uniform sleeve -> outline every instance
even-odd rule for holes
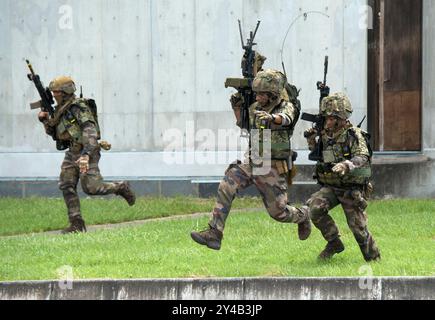
[[[277,115],[281,116],[283,120],[283,122],[280,126],[285,127],[289,126],[294,127],[298,119],[298,110],[291,103],[287,102],[286,103],[284,109],[280,111],[282,112],[277,113]]]
[[[86,154],[91,155],[98,151],[99,146],[98,141],[98,135],[96,126],[96,122],[93,116],[91,111],[85,106],[77,105],[71,106],[71,111],[76,119],[79,125],[82,130],[82,138],[83,146],[82,155]]]
[[[352,138],[351,149],[352,159],[349,161],[356,167],[354,168],[359,168],[364,166],[369,162],[370,154],[365,138],[359,130],[354,130],[353,139]]]
[[[41,123],[43,123],[46,134],[54,138],[55,138],[56,132],[55,128],[49,125],[49,121],[47,120],[43,122]]]

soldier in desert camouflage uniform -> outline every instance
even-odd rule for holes
[[[284,99],[282,95],[286,81],[284,75],[278,71],[272,70],[266,70],[258,73],[253,82],[252,88],[256,93],[256,102],[250,106],[250,127],[258,130],[260,150],[264,140],[265,128],[271,135],[271,154],[269,158],[259,153],[263,165],[259,165],[252,147],[248,159],[244,163],[238,162],[231,165],[227,170],[218,190],[217,202],[213,210],[208,229],[201,232],[192,232],[191,235],[194,241],[215,250],[220,250],[226,220],[230,212],[232,202],[237,194],[248,187],[254,184],[260,193],[269,215],[274,219],[283,223],[294,223],[298,224],[299,239],[304,240],[310,236],[311,226],[307,211],[289,207],[287,193],[292,153],[290,140],[295,126],[299,118],[299,110],[289,102]],[[231,101],[237,119],[237,123],[240,127],[240,103],[233,94]],[[251,147],[255,142],[251,131]],[[262,173],[257,175],[256,170]]]
[[[59,186],[62,191],[67,208],[70,225],[62,233],[82,232],[86,231],[85,223],[82,217],[80,209],[80,203],[77,191],[77,185],[80,178],[83,191],[89,195],[104,195],[113,194],[123,196],[131,207],[135,202],[135,195],[127,182],[121,182],[105,183],[100,173],[98,165],[100,158],[100,133],[96,110],[92,110],[93,100],[80,99],[75,96],[76,89],[73,80],[68,77],[58,77],[50,83],[49,88],[52,92],[57,104],[53,118],[49,118],[48,112],[40,112],[38,116],[48,134],[54,137],[59,145],[64,146],[60,149],[69,149],[62,164]]]
[[[359,128],[352,125],[349,120],[353,110],[348,97],[342,93],[337,93],[323,99],[320,110],[321,115],[325,117],[325,128],[321,133],[323,148],[323,160],[318,162],[316,168],[316,177],[322,188],[319,192],[313,194],[307,202],[312,222],[321,232],[328,244],[318,258],[323,259],[328,259],[345,249],[340,237],[339,231],[328,211],[341,204],[347,219],[348,224],[357,242],[366,261],[380,260],[380,253],[372,236],[369,232],[367,226],[367,215],[365,211],[367,207],[367,200],[372,189],[370,183],[371,173],[371,159],[372,155],[368,142],[367,134]],[[316,141],[317,132],[313,129],[309,129],[306,134],[310,150],[314,150],[318,141]]]

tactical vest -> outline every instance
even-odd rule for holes
[[[366,185],[369,181],[372,175],[371,164],[371,154],[369,154],[369,162],[363,167],[354,169],[354,170],[342,176],[333,172],[332,169],[335,165],[346,160],[350,160],[355,156],[351,154],[351,144],[352,140],[358,142],[357,140],[361,138],[365,139],[364,135],[360,129],[351,127],[343,131],[341,135],[333,141],[329,140],[327,137],[323,136],[323,162],[318,162],[316,168],[316,176],[320,184],[330,185],[337,187],[342,187],[352,185]],[[363,142],[367,144],[367,140]],[[370,150],[369,146],[366,147]]]
[[[272,160],[288,160],[291,156],[291,138],[293,134],[295,124],[291,124],[294,126],[283,127],[272,125],[265,127],[261,122],[255,115],[256,108],[260,105],[258,103],[254,103],[250,109],[250,125],[252,129],[260,130],[259,140],[260,156],[262,156],[263,145],[264,143],[263,138],[262,129],[271,129],[271,156]],[[282,100],[269,114],[278,114],[283,112],[288,102]]]
[[[71,111],[71,107],[74,106],[80,108],[80,123],[84,123],[89,121],[95,124],[97,132],[98,138],[100,140],[100,130],[98,122],[97,113],[97,109],[94,100],[82,99],[75,99],[66,110],[60,118],[58,125],[56,127],[56,135],[58,139],[62,141],[66,141],[79,144],[83,144],[82,131],[78,121],[75,117]]]

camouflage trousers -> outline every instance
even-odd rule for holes
[[[332,209],[341,204],[347,219],[348,225],[361,249],[370,252],[378,252],[375,241],[369,232],[367,227],[368,219],[365,210],[368,206],[362,189],[346,189],[331,187],[323,187],[320,191],[312,195],[307,204],[310,210],[310,216],[313,223],[321,232],[326,241],[330,242],[340,237],[339,230],[331,216],[327,213]]]
[[[79,196],[78,197],[77,188],[78,182],[80,179],[83,191],[89,195],[105,195],[118,193],[119,188],[119,183],[105,183],[99,171],[98,164],[101,156],[99,151],[94,155],[90,157],[89,166],[89,171],[85,174],[81,174],[77,163],[75,162],[81,157],[80,153],[74,153],[70,151],[67,151],[63,162],[61,168],[59,187],[63,194],[64,200],[66,204],[68,212],[69,221],[81,215]]]
[[[230,212],[232,203],[238,193],[250,186],[254,184],[262,197],[265,206],[270,216],[277,221],[284,223],[300,223],[306,220],[306,215],[301,211],[288,205],[288,197],[287,193],[288,189],[287,178],[287,174],[280,174],[273,166],[268,174],[259,176],[254,176],[252,166],[245,164],[233,164],[227,170],[224,177],[219,186],[217,199],[209,224],[211,227],[223,232],[226,220]]]

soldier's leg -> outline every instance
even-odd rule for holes
[[[293,223],[298,224],[298,232],[300,240],[307,240],[311,232],[311,225],[307,208],[296,208],[288,205],[288,191],[287,174],[280,175],[276,169],[272,168],[268,174],[263,176],[257,176],[253,178],[255,184],[262,197],[265,206],[270,216],[277,221],[283,223]]]
[[[250,178],[249,168],[245,166],[245,170],[241,169],[243,165],[233,164],[227,170],[224,177],[219,186],[216,204],[213,210],[211,218],[209,222],[209,229],[199,232],[191,232],[191,236],[194,241],[211,249],[220,250],[226,220],[230,212],[231,206],[234,199],[238,192],[249,186],[253,182]]]
[[[364,258],[366,261],[370,261],[380,259],[380,253],[375,241],[369,231],[367,225],[368,219],[365,210],[367,207],[367,201],[364,199],[363,194],[360,190],[346,191],[339,199],[341,203],[347,219],[347,222],[360,248]]]
[[[225,227],[225,223],[231,210],[232,203],[238,193],[245,189],[253,183],[250,172],[249,166],[245,165],[231,165],[227,170],[224,177],[219,186],[216,204],[212,212],[212,216],[209,222],[210,227],[223,232]]]
[[[332,188],[324,187],[318,192],[312,195],[310,199],[306,202],[309,208],[311,220],[314,224],[321,232],[323,236],[328,243],[324,249],[319,255],[319,259],[325,260],[333,257],[335,255],[345,250],[344,246],[340,239],[339,231],[334,221],[328,212],[339,204],[339,200],[336,196],[335,192]]]
[[[83,219],[81,215],[80,207],[80,203],[77,191],[77,186],[79,178],[79,171],[78,167],[74,162],[73,155],[67,152],[64,160],[61,167],[61,171],[59,183],[59,187],[63,194],[64,200],[67,208],[70,225],[67,229],[64,230],[64,233],[86,231]]]
[[[310,213],[310,217],[313,223],[321,232],[323,236],[326,241],[330,242],[340,237],[339,230],[331,216],[329,215],[329,211],[338,205],[339,201],[336,196],[333,190],[327,187],[323,187],[321,190],[311,196],[307,203]]]
[[[127,182],[104,182],[103,178],[101,174],[98,166],[100,158],[100,154],[99,152],[90,158],[89,165],[89,171],[85,174],[80,174],[81,185],[84,192],[89,195],[107,195],[112,194],[119,195],[125,198],[129,205],[133,205],[136,198],[134,193]]]

